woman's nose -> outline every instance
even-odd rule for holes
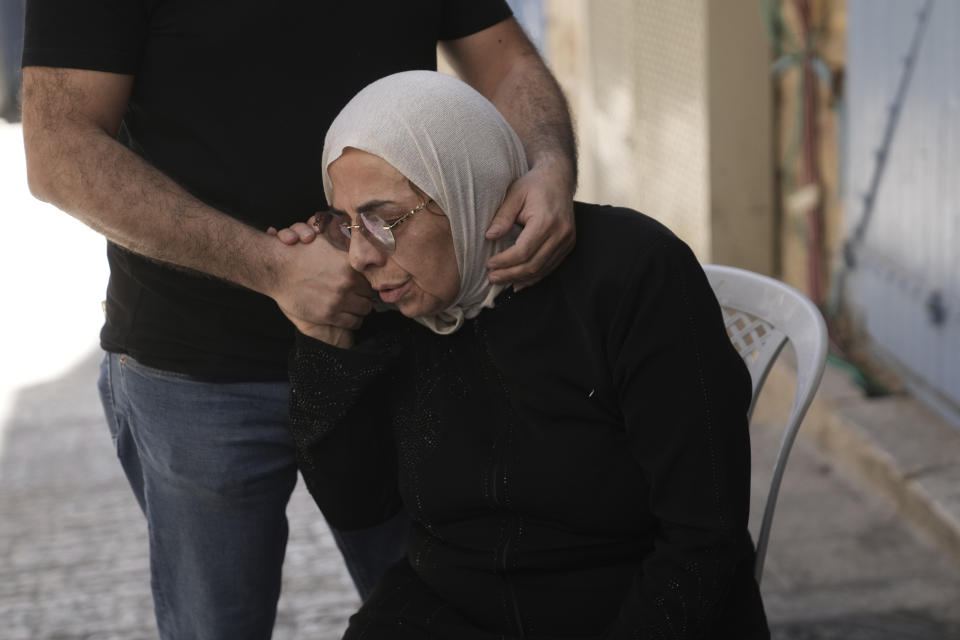
[[[349,254],[349,260],[352,268],[359,272],[362,272],[372,267],[381,266],[385,263],[386,259],[385,253],[369,240],[365,233],[355,229],[350,238]]]

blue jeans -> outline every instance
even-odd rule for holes
[[[99,390],[119,459],[148,523],[152,591],[160,636],[165,639],[265,639],[271,636],[281,584],[281,572],[288,532],[285,509],[296,482],[297,471],[288,422],[289,385],[285,382],[213,383],[144,366],[128,356],[107,353],[101,364]],[[407,517],[402,514],[389,523],[359,532],[333,532],[361,595],[364,599],[386,568],[402,557],[406,544]]]
[[[24,41],[24,18],[25,4],[24,0],[0,0],[0,81],[0,115],[10,116],[16,108],[15,104],[19,99],[21,80],[21,57]]]

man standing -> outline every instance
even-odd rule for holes
[[[572,194],[575,186],[575,157],[568,113],[556,84],[501,0],[423,0],[415,2],[303,2],[299,0],[29,0],[25,43],[23,125],[31,191],[105,235],[111,272],[102,333],[101,395],[120,460],[148,522],[155,612],[162,638],[268,638],[274,622],[287,529],[284,509],[297,477],[289,431],[286,359],[293,332],[286,315],[302,330],[319,323],[355,329],[371,309],[372,291],[326,243],[284,246],[264,231],[304,220],[324,206],[319,159],[326,127],[350,97],[374,79],[403,69],[434,69],[438,41],[461,76],[498,106],[522,138],[532,169],[513,186],[489,233],[504,234],[515,220],[526,226],[515,247],[490,260],[491,278],[531,285],[556,265],[573,244]],[[403,550],[405,523],[400,519],[371,531],[334,533],[362,596]]]

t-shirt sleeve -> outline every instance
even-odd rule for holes
[[[465,37],[494,25],[506,19],[512,15],[512,11],[504,0],[442,0],[442,16],[439,33],[439,40],[450,40]]]
[[[23,66],[46,66],[93,70],[134,75],[139,65],[147,28],[147,10],[143,3],[136,0],[29,0],[27,6],[24,39]]]

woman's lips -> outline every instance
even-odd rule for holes
[[[409,281],[396,285],[388,285],[383,287],[378,290],[379,295],[382,301],[389,304],[394,304],[404,295],[409,285]]]

